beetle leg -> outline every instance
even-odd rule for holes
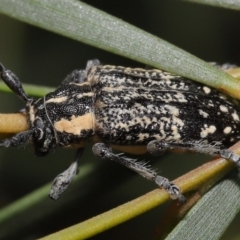
[[[100,64],[100,61],[96,59],[92,60],[90,60],[87,62],[86,69],[84,70],[75,70],[73,71],[68,75],[66,77],[62,82],[61,85],[66,85],[72,83],[80,83],[84,82],[87,78],[87,74],[88,72],[91,68]]]
[[[88,73],[91,68],[95,66],[100,65],[100,61],[98,59],[94,59],[92,60],[88,60],[87,62],[86,69],[86,73]]]
[[[125,166],[141,175],[149,180],[155,181],[156,184],[160,187],[167,191],[170,195],[172,199],[178,199],[180,203],[182,203],[186,201],[185,197],[181,194],[180,190],[175,184],[171,182],[167,179],[161,176],[157,175],[156,171],[152,169],[148,166],[146,162],[140,162],[134,159],[128,158],[119,154],[114,154],[111,149],[109,145],[102,143],[95,143],[92,149],[94,154],[99,157],[115,161]]]
[[[11,138],[10,139],[6,139],[2,141],[0,141],[0,147],[16,147],[21,146],[27,144],[28,144],[33,132],[34,131],[30,130],[28,131],[22,132],[17,134]]]
[[[219,151],[219,156],[221,156],[221,157],[229,160],[233,162],[237,167],[240,172],[240,156],[231,151],[232,150],[226,149],[224,149]]]
[[[215,67],[220,69],[224,71],[230,69],[237,68],[237,65],[228,63],[221,64],[214,62],[209,62],[209,64],[215,66]]]
[[[66,77],[62,82],[61,85],[67,85],[71,83],[81,83],[85,81],[86,79],[86,71],[84,70],[75,70],[73,71],[68,75]]]
[[[236,164],[239,170],[240,170],[240,156],[236,154],[232,151],[228,149],[220,149],[221,143],[222,142],[215,142],[208,144],[201,141],[181,142],[176,143],[174,142],[168,142],[162,141],[154,140],[150,142],[149,142],[147,146],[148,152],[154,155],[157,155],[158,153],[162,153],[162,151],[169,149],[178,149],[197,152],[206,154],[214,156],[218,156],[229,160]]]
[[[67,169],[56,177],[53,182],[51,188],[49,195],[50,198],[54,200],[57,200],[60,196],[68,187],[69,186],[76,175],[78,169],[79,161],[83,153],[84,148],[79,148],[77,151],[76,158],[74,162],[70,165],[68,169]]]

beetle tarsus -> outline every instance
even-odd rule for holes
[[[171,198],[174,199],[178,199],[180,204],[182,204],[186,202],[186,198],[181,194],[180,188],[173,183],[171,182],[167,179],[161,176],[157,175],[155,178],[155,183],[159,186],[165,190],[169,193]]]
[[[80,159],[83,153],[84,148],[79,148],[76,155],[76,160],[70,165],[68,169],[67,169],[56,177],[53,182],[52,185],[49,195],[50,198],[54,200],[57,200],[65,191],[69,186],[78,172],[79,159]]]
[[[65,193],[65,191],[71,183],[75,176],[77,172],[78,166],[78,162],[76,161],[72,163],[68,169],[67,169],[62,173],[57,176],[54,180],[52,184],[51,191],[50,189],[49,197],[54,200],[57,200],[64,191]]]
[[[225,150],[220,150],[219,153],[220,156],[231,161],[236,165],[239,170],[240,170],[240,156],[236,154],[230,150],[228,149],[223,149]]]

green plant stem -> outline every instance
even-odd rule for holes
[[[32,96],[41,97],[45,95],[50,92],[54,91],[55,89],[51,87],[41,86],[34,85],[30,84],[23,84],[23,86],[25,90],[28,94]],[[12,93],[12,92],[9,88],[4,82],[0,81],[0,91],[3,92]]]

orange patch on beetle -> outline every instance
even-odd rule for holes
[[[69,120],[62,118],[61,120],[54,123],[54,127],[57,131],[62,132],[70,133],[76,135],[80,135],[81,131],[84,130],[89,130],[94,129],[94,120],[93,113],[86,113],[86,114],[81,116],[77,116],[77,117],[73,115],[70,120]]]
[[[60,96],[62,97],[57,97],[48,99],[46,102],[47,103],[61,103],[67,101],[68,97],[66,96]]]
[[[34,106],[30,106],[29,108],[29,112],[28,113],[30,122],[33,123],[35,119],[35,113]]]

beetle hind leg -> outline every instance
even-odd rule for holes
[[[180,203],[184,203],[186,200],[184,196],[181,193],[180,189],[175,184],[171,182],[167,179],[159,175],[157,175],[157,172],[149,167],[146,162],[140,162],[134,159],[128,158],[124,156],[121,154],[115,154],[113,153],[111,148],[106,144],[102,143],[96,143],[93,147],[92,149],[94,154],[99,157],[115,161],[136,172],[142,176],[146,178],[155,182],[158,186],[167,191],[170,195],[172,199],[178,199]]]
[[[222,149],[224,150],[220,150],[219,153],[220,156],[233,162],[237,167],[240,172],[240,156],[231,151],[232,150],[226,149]]]
[[[229,160],[233,162],[238,168],[240,171],[240,156],[236,154],[232,151],[228,149],[222,149],[220,148],[221,144],[221,142],[204,143],[201,141],[181,142],[176,142],[178,143],[172,142],[167,142],[155,140],[154,140],[150,142],[149,142],[147,146],[148,151],[150,154],[157,155],[158,153],[162,153],[163,151],[173,149],[177,149],[191,151],[202,153],[214,156],[218,156]]]

